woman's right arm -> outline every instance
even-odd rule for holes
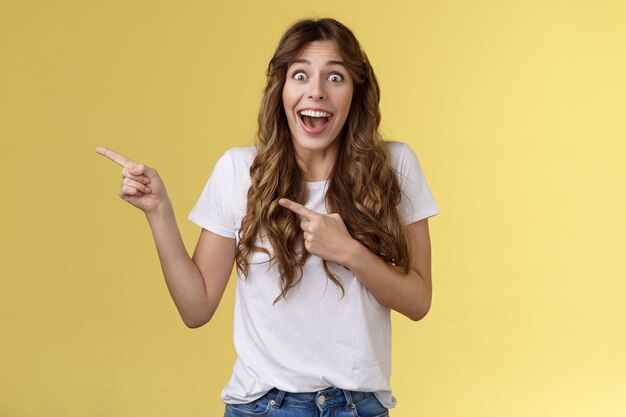
[[[233,268],[235,256],[235,239],[223,237],[203,229],[200,236],[192,260],[188,255],[181,237],[172,206],[168,199],[168,204],[158,211],[146,215],[152,231],[167,287],[183,321],[189,328],[197,328],[209,322],[218,306],[224,292]]]
[[[119,196],[123,199],[144,212],[151,228],[167,287],[183,321],[190,328],[200,327],[209,321],[218,307],[234,265],[235,253],[235,239],[223,237],[203,229],[192,259],[185,248],[176,220],[173,208],[162,181],[155,169],[132,161],[113,151],[99,147],[95,151],[124,167],[122,173],[123,178]]]

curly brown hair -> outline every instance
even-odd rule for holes
[[[245,277],[248,273],[249,257],[255,252],[262,252],[270,256],[270,265],[277,263],[281,278],[281,291],[274,304],[302,279],[302,268],[309,255],[305,248],[299,216],[277,204],[280,197],[303,203],[307,200],[307,190],[303,175],[296,162],[296,157],[282,99],[282,93],[289,66],[310,42],[330,40],[335,42],[354,83],[352,102],[349,113],[340,135],[340,147],[336,163],[328,179],[328,187],[325,199],[327,208],[341,216],[351,236],[385,261],[402,267],[407,274],[412,263],[407,234],[397,210],[401,197],[401,191],[397,178],[389,165],[386,146],[378,130],[381,117],[379,108],[380,92],[376,77],[367,57],[353,33],[341,23],[331,18],[301,20],[292,25],[283,35],[267,69],[267,82],[258,117],[258,152],[250,168],[251,184],[247,194],[247,210],[241,226],[236,254],[237,266]],[[344,291],[341,282],[330,270],[325,259],[322,264],[328,278]],[[258,239],[269,239],[274,254],[258,244]]]

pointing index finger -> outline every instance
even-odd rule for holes
[[[279,200],[279,204],[295,213],[300,215],[309,220],[314,217],[320,214],[316,212],[307,208],[301,204],[292,201],[286,198],[282,198]]]
[[[101,155],[105,156],[114,162],[124,167],[128,167],[132,161],[120,154],[116,152],[106,148],[98,146],[100,147],[96,147],[96,152]]]

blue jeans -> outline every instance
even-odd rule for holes
[[[290,393],[274,388],[257,400],[244,404],[227,404],[224,417],[256,417],[260,416],[289,417],[388,417],[388,410],[378,400],[373,393],[342,390],[337,388],[329,388],[318,392],[302,393]]]

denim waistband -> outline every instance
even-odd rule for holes
[[[268,398],[274,401],[275,406],[279,407],[283,404],[296,405],[324,405],[328,407],[340,405],[351,405],[375,394],[371,392],[365,392],[344,390],[335,387],[331,387],[320,391],[312,392],[294,393],[282,391],[276,388],[274,388],[267,393]]]

